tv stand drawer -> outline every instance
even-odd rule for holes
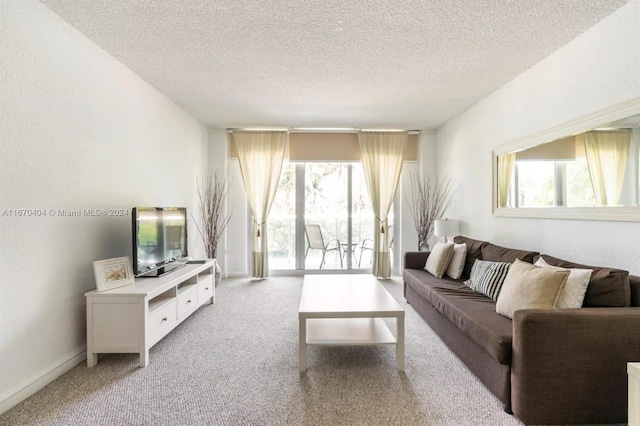
[[[213,277],[210,275],[198,282],[199,292],[198,299],[200,304],[204,303],[206,300],[211,299],[214,295],[214,284]]]
[[[178,300],[174,298],[174,300],[150,315],[147,322],[148,327],[147,332],[150,337],[151,345],[156,343],[170,331],[173,329],[177,321],[177,308]]]
[[[180,318],[189,312],[197,308],[198,304],[198,288],[196,285],[192,285],[187,289],[180,293],[178,297],[177,317]]]

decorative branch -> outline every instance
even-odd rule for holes
[[[213,174],[205,172],[201,178],[196,180],[199,205],[199,210],[202,221],[202,228],[198,227],[195,217],[191,215],[204,244],[207,257],[212,259],[217,258],[217,249],[219,241],[231,218],[231,214],[224,214],[224,203],[228,195],[231,183],[230,175],[228,170],[224,176],[220,175],[217,170]]]
[[[427,242],[433,233],[434,227],[434,221],[442,218],[447,209],[450,205],[457,188],[454,188],[453,178],[449,177],[444,177],[439,180],[432,177],[428,174],[421,176],[417,173],[411,171],[411,193],[407,198],[407,203],[414,222],[419,243]]]

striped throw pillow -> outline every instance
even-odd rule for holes
[[[489,297],[496,301],[510,267],[512,263],[477,260],[473,264],[469,280],[463,282],[473,290]]]

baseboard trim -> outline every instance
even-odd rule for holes
[[[224,275],[225,278],[239,278],[246,277],[248,276],[246,272],[229,272]]]
[[[281,270],[276,272],[270,271],[270,276],[302,276],[306,274],[326,274],[326,271],[318,270]],[[371,274],[371,270],[360,269],[351,270],[332,271],[327,274],[333,273],[346,274]],[[224,278],[251,278],[246,272],[230,272],[225,274],[224,273]],[[402,272],[394,269],[391,269],[391,277],[402,277]]]
[[[35,393],[73,368],[86,360],[86,345],[84,347],[61,362],[56,366],[45,372],[38,377],[36,377],[28,384],[21,389],[11,395],[0,402],[0,415],[12,408],[16,405]]]

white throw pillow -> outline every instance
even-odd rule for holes
[[[463,272],[465,264],[467,251],[467,247],[466,242],[462,244],[454,244],[453,256],[446,271],[446,275],[454,279],[459,279]]]
[[[454,243],[446,243],[438,242],[428,256],[424,269],[438,278],[442,278],[450,262],[453,255]]]
[[[535,263],[536,266],[554,268],[570,272],[569,276],[566,283],[559,296],[556,308],[581,308],[593,270],[589,269],[565,268],[549,265],[541,256],[539,258]]]

